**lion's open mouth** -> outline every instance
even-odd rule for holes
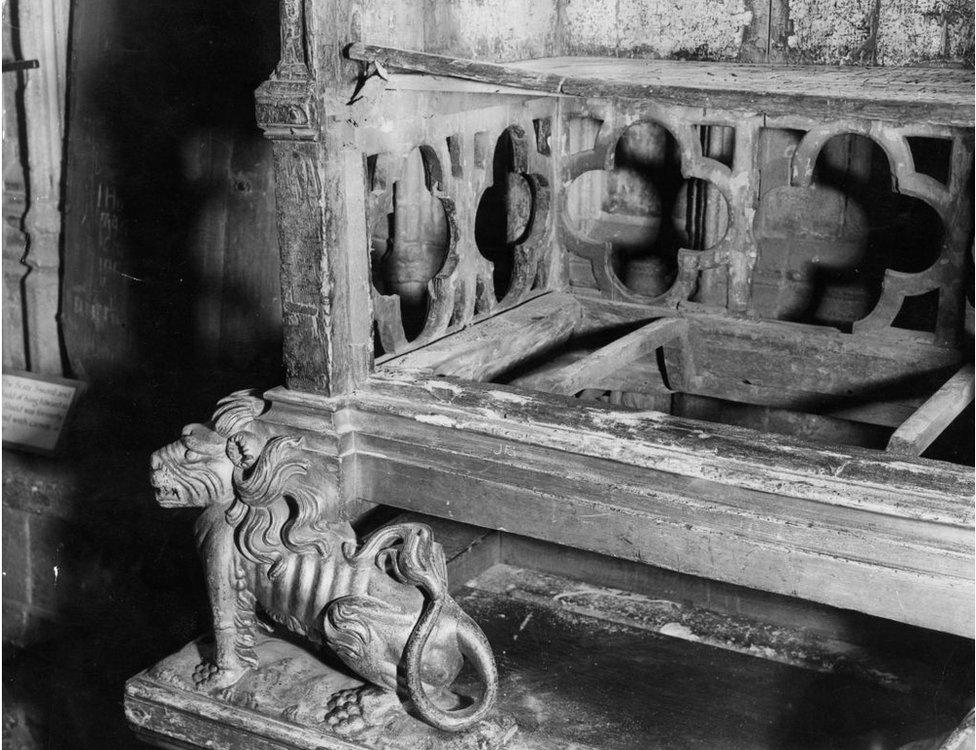
[[[153,475],[151,482],[154,489],[154,499],[163,507],[181,507],[187,505],[185,500],[182,496],[181,489],[178,485],[169,484]]]

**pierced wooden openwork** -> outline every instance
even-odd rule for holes
[[[963,285],[968,239],[967,234],[972,222],[970,201],[973,153],[972,132],[917,124],[900,127],[880,122],[842,121],[811,125],[798,145],[792,159],[791,182],[796,187],[808,187],[813,180],[817,160],[826,143],[837,135],[854,134],[867,137],[879,145],[889,160],[893,191],[922,201],[936,212],[943,227],[941,250],[936,260],[926,269],[910,273],[888,268],[884,274],[880,298],[869,314],[852,325],[855,333],[877,332],[892,327],[907,298],[938,292],[938,309],[933,337],[938,342],[953,342],[958,336],[965,302]],[[916,169],[915,159],[908,138],[942,138],[952,143],[948,178],[945,183]]]
[[[372,291],[378,360],[427,344],[476,320],[507,309],[551,288],[552,266],[552,230],[550,216],[552,162],[548,140],[553,108],[550,102],[530,102],[462,112],[453,117],[400,121],[383,129],[359,128],[356,133],[358,146],[366,156],[367,224],[371,247]]]
[[[756,251],[751,229],[754,197],[754,168],[751,144],[758,131],[759,120],[733,113],[705,115],[702,110],[680,107],[665,107],[649,102],[621,102],[592,101],[566,112],[569,120],[584,118],[599,124],[592,145],[570,150],[562,159],[561,178],[564,188],[560,210],[560,237],[567,250],[590,261],[597,288],[610,299],[637,303],[674,306],[691,298],[698,289],[700,272],[728,268],[729,280],[742,275],[739,267],[754,262]],[[663,206],[660,222],[670,222],[680,244],[673,258],[663,258],[665,287],[656,293],[640,292],[621,278],[620,259],[613,240],[593,230],[600,222],[583,222],[572,204],[577,181],[597,172],[612,173],[620,168],[626,136],[632,129],[649,126],[661,128],[671,140],[678,159],[681,187]],[[730,303],[737,307],[744,306],[747,290],[740,280],[729,285]],[[655,220],[652,234],[661,234]],[[660,184],[650,187],[651,192],[660,190]]]
[[[563,130],[570,135],[560,165],[559,239],[568,252],[588,261],[592,274],[587,283],[612,300],[673,308],[690,302],[703,302],[735,312],[754,311],[754,273],[762,249],[756,237],[763,163],[760,133],[774,128],[797,133],[798,145],[788,148],[790,187],[812,188],[817,164],[829,140],[845,136],[862,136],[883,150],[890,168],[892,192],[915,199],[931,208],[943,228],[938,257],[926,269],[907,271],[886,267],[876,301],[850,325],[853,333],[876,333],[899,327],[897,319],[909,297],[938,296],[934,327],[918,333],[939,344],[957,341],[967,304],[963,287],[971,209],[966,190],[971,190],[973,151],[971,131],[921,123],[903,125],[856,119],[821,121],[795,116],[757,117],[731,111],[707,110],[642,102],[589,100],[563,106]],[[659,224],[671,223],[682,244],[658,267],[657,287],[648,283],[641,287],[625,280],[618,245],[623,230],[601,228],[601,218],[607,217],[607,196],[606,181],[620,171],[629,132],[642,127],[658,127],[669,136],[677,158],[674,166],[684,184],[670,205],[660,206],[660,216],[645,217],[643,229],[647,235],[662,234]],[[909,139],[938,139],[950,144],[948,173],[944,182],[917,169]],[[605,203],[587,218],[578,205],[588,200],[597,204]],[[659,202],[654,185],[640,198],[651,205]],[[616,194],[628,191],[617,184]]]

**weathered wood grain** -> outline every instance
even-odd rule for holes
[[[560,397],[450,379],[414,380],[389,375],[376,377],[344,402],[342,422],[355,441],[354,479],[348,485],[362,502],[378,502],[520,534],[692,574],[806,599],[957,634],[972,636],[973,475],[969,469],[922,459],[902,459],[875,451],[852,448],[827,450],[813,443],[741,429],[652,413],[626,412]],[[297,408],[305,397],[298,392],[272,391],[268,397]],[[307,399],[307,420],[318,410],[315,399]]]
[[[63,4],[47,0],[22,6],[17,15],[19,30],[18,57],[43,59],[46,63],[23,79],[23,109],[27,178],[29,182],[27,210],[23,218],[23,228],[28,237],[27,254],[22,261],[31,269],[23,280],[23,305],[26,330],[27,362],[31,371],[57,376],[63,372],[59,325],[60,303],[60,250],[62,219],[60,212],[65,124],[65,91],[67,86],[68,10]]]
[[[960,467],[920,459],[902,460],[863,449],[824,450],[811,443],[720,425],[709,425],[655,413],[625,413],[540,394],[531,396],[503,387],[440,380],[413,383],[375,379],[371,388],[357,393],[349,421],[356,435],[359,498],[486,526],[697,575],[807,599],[959,634],[972,635],[972,473]]]
[[[658,348],[687,333],[688,327],[686,320],[675,318],[662,318],[621,337],[580,359],[554,371],[549,371],[519,379],[516,384],[520,387],[566,395],[572,395],[585,388],[618,390],[626,389],[629,377],[620,378],[620,370],[653,356]]]
[[[528,91],[523,87],[505,85],[445,76],[403,72],[389,77],[389,81],[385,82],[385,90],[391,91],[440,92],[475,94],[499,94],[516,97],[533,97],[558,96],[558,94],[544,91]]]
[[[966,532],[891,518],[884,522],[862,511],[795,499],[788,504],[774,494],[742,490],[647,469],[615,464],[609,460],[575,455],[571,464],[556,450],[527,445],[514,450],[479,451],[494,442],[462,436],[448,438],[429,427],[420,427],[398,418],[390,419],[390,438],[376,434],[376,419],[361,418],[361,470],[366,474],[359,485],[366,499],[382,499],[369,489],[398,475],[417,477],[424,471],[432,472],[432,478],[421,483],[427,491],[456,483],[455,492],[435,492],[427,502],[441,509],[435,514],[457,519],[472,510],[480,519],[488,515],[497,520],[487,525],[587,550],[596,542],[609,546],[595,551],[653,564],[666,560],[664,567],[696,574],[714,567],[712,578],[728,580],[741,572],[741,563],[722,573],[718,562],[685,557],[688,531],[710,541],[714,554],[728,556],[728,549],[741,545],[777,548],[781,553],[804,552],[934,575],[942,574],[964,579],[969,575]],[[641,546],[628,534],[631,543],[595,526],[627,526],[640,535],[654,534],[655,545]],[[464,475],[479,476],[487,485],[484,490],[457,492],[466,486]],[[407,495],[413,496],[409,506],[421,501],[421,488],[392,492],[397,504]],[[544,525],[552,511],[567,521],[546,532]],[[491,497],[490,510],[475,511],[470,506],[483,504]],[[658,534],[676,536],[672,543],[656,538]],[[510,500],[496,500],[507,492],[514,493]],[[528,533],[522,522],[534,525],[535,531]],[[763,588],[744,580],[731,582]],[[450,479],[452,464],[459,478]]]
[[[920,456],[961,412],[974,400],[974,372],[972,364],[966,364],[954,375],[897,429],[888,442],[887,450],[898,455]]]
[[[669,413],[683,417],[746,427],[763,432],[789,435],[828,446],[837,445],[849,445],[877,449],[883,448],[890,434],[888,426],[874,424],[867,420],[876,417],[872,410],[846,412],[846,418],[770,407],[681,393],[671,395]]]
[[[391,68],[467,79],[487,83],[571,96],[644,99],[649,97],[667,103],[778,114],[808,114],[817,118],[851,116],[898,121],[917,119],[933,123],[969,127],[975,122],[972,104],[973,73],[970,69],[878,68],[768,65],[582,57],[546,58],[511,64],[498,64],[359,43],[350,46],[348,53],[352,59],[377,62]]]
[[[535,298],[515,308],[440,339],[425,347],[388,360],[381,366],[381,370],[400,370],[419,371],[473,380],[490,379],[517,364],[544,354],[565,342],[571,335],[581,316],[581,308],[572,296],[564,293],[550,293]]]
[[[581,550],[510,533],[494,532],[500,546],[498,563],[564,576],[595,586],[607,586],[659,599],[663,597],[697,609],[734,617],[744,616],[787,631],[802,632],[810,645],[821,638],[828,639],[832,647],[836,644],[847,659],[852,647],[867,646],[880,628],[892,627],[889,622],[795,598],[666,570],[655,566]],[[932,684],[938,683],[938,672],[932,674]]]
[[[624,411],[600,404],[539,393],[530,394],[496,384],[462,383],[448,379],[418,380],[379,375],[354,395],[351,420],[360,409],[401,414],[422,423],[447,426],[484,435],[506,436],[516,444],[533,443],[575,454],[584,454],[641,467],[763,491],[769,491],[843,507],[851,506],[884,514],[969,528],[974,515],[970,500],[973,489],[973,473],[964,467],[923,459],[904,460],[876,451],[850,447],[826,449],[810,442],[717,424],[706,424],[653,412]]]

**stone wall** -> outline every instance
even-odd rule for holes
[[[973,3],[969,0],[621,0],[614,2],[595,0],[431,0],[422,2],[367,0],[363,1],[363,38],[369,42],[484,59],[505,60],[554,55],[598,55],[685,59],[786,61],[796,63],[910,65],[972,64],[973,56]]]

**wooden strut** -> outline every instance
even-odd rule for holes
[[[974,367],[971,363],[964,366],[897,428],[889,440],[887,447],[888,452],[909,456],[920,456],[944,431],[949,425],[974,400]]]
[[[549,371],[519,379],[515,384],[520,387],[550,392],[555,394],[572,395],[586,388],[606,390],[623,390],[634,381],[632,377],[620,377],[620,371],[631,365],[639,365],[651,358],[660,347],[687,334],[688,321],[678,318],[664,318],[648,324],[598,349],[585,357],[555,371]]]
[[[438,340],[425,347],[388,360],[382,367],[387,370],[401,370],[424,371],[439,375],[474,380],[488,380],[518,363],[552,350],[568,340],[582,316],[582,308],[572,295],[561,293],[549,293],[533,299],[518,307]]]

